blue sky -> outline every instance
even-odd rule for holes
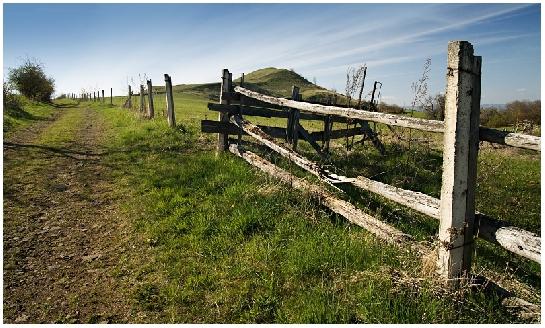
[[[228,68],[236,78],[242,73],[269,66],[293,69],[311,81],[315,77],[319,85],[343,91],[347,67],[365,62],[368,66],[367,85],[376,79],[383,83],[382,95],[385,102],[406,105],[411,103],[411,83],[420,77],[425,59],[430,56],[432,63],[429,84],[431,93],[444,92],[448,40],[468,40],[474,45],[475,53],[483,57],[482,80],[482,103],[503,103],[517,99],[540,99],[541,54],[540,49],[540,4],[231,4],[4,4],[4,77],[8,67],[16,66],[26,57],[35,57],[45,64],[47,72],[55,78],[58,92],[78,92],[82,89],[114,88],[114,94],[125,94],[128,79],[139,85],[139,75],[146,74],[156,84],[163,84],[163,73],[171,74],[174,84],[212,82],[219,81],[221,69]]]

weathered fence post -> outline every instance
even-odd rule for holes
[[[333,121],[331,115],[326,115],[324,119],[324,131],[322,143],[322,150],[325,152],[329,152],[330,144],[330,139],[331,132],[333,125]],[[335,106],[337,98],[336,95],[331,99],[331,105]]]
[[[370,111],[376,111],[375,100],[375,93],[377,89],[377,84],[381,83],[375,80],[370,103]]]
[[[230,104],[229,98],[223,93],[228,93],[232,91],[233,87],[232,86],[232,76],[228,69],[223,69],[222,73],[222,77],[220,93],[220,103],[226,105]],[[218,135],[217,152],[222,152],[228,150],[228,134],[223,133],[219,133]],[[218,118],[219,122],[229,122],[229,117],[228,113],[220,112]]]
[[[293,149],[296,149],[298,140],[298,136],[299,114],[299,110],[297,109],[290,108],[289,111],[287,126],[287,141],[291,144]],[[299,88],[296,86],[292,86],[292,100],[300,100]]]
[[[93,92],[93,101],[96,101],[96,92]]]
[[[140,84],[140,112],[144,112],[145,110],[144,90],[144,85],[142,84]]]
[[[113,105],[113,88],[111,88],[110,91],[110,105]]]
[[[151,120],[154,116],[154,110],[153,97],[152,93],[153,93],[152,87],[152,83],[151,79],[149,80],[147,80],[148,96],[148,115]]]
[[[175,127],[176,125],[175,121],[174,106],[172,90],[172,85],[171,78],[168,74],[164,74],[165,81],[166,87],[166,91],[167,113],[167,120],[170,127]]]
[[[130,84],[128,87],[128,106],[131,110],[132,108],[132,92]]]
[[[480,91],[481,57],[473,55],[473,47],[468,41],[450,41],[448,47],[447,86],[445,104],[445,121],[443,159],[443,170],[440,206],[440,216],[438,266],[438,271],[448,282],[450,286],[455,287],[459,284],[459,280],[470,274],[472,254],[474,246],[475,189],[476,189],[477,160],[479,137]]]
[[[102,94],[102,101],[104,104],[105,101],[104,90],[101,90]]]

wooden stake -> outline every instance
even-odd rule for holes
[[[145,111],[145,107],[144,90],[144,86],[142,83],[140,86],[140,112],[144,113]]]
[[[110,105],[113,105],[113,88],[111,88],[110,97]]]
[[[448,47],[447,86],[445,104],[445,119],[442,186],[440,204],[440,220],[439,237],[440,245],[438,255],[438,271],[447,281],[450,286],[456,287],[460,279],[468,275],[471,268],[471,259],[474,246],[473,230],[475,215],[475,195],[479,133],[480,89],[481,58],[473,56],[473,47],[468,41],[450,41]]]
[[[223,93],[231,92],[233,88],[232,87],[232,77],[231,73],[229,73],[228,69],[223,69],[222,73],[222,77],[220,95],[220,103],[226,105],[231,104],[229,100],[224,99]],[[220,133],[218,136],[217,149],[217,153],[226,151],[228,148],[228,134],[224,134]],[[217,119],[221,122],[229,122],[229,114],[220,112]]]
[[[169,126],[173,128],[176,126],[174,109],[174,105],[172,89],[172,85],[171,78],[168,74],[164,74],[165,82],[166,86],[166,90],[167,112],[167,119]]]
[[[291,144],[293,149],[296,149],[297,145],[298,137],[298,128],[300,112],[296,109],[290,108],[289,113],[287,124],[287,141]],[[299,101],[299,88],[296,86],[292,86],[292,100]]]
[[[128,106],[131,110],[132,108],[132,92],[130,84],[128,87]]]
[[[148,94],[148,116],[151,120],[154,116],[154,109],[153,96],[152,83],[151,79],[149,80],[147,80]]]

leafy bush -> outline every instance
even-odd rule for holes
[[[54,80],[50,77],[46,76],[43,65],[39,63],[35,60],[27,59],[22,65],[16,68],[9,68],[8,81],[13,87],[23,95],[33,100],[40,101],[49,102],[54,91]]]
[[[481,109],[480,120],[482,125],[495,128],[500,127],[514,126],[523,122],[529,122],[538,125],[540,124],[540,114],[541,104],[539,99],[535,101],[514,101],[507,104],[505,110],[501,110],[493,107]]]

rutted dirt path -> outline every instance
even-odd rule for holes
[[[4,260],[4,323],[47,322],[85,323],[90,322],[121,322],[134,321],[134,313],[131,307],[131,296],[126,294],[134,280],[119,274],[120,257],[129,257],[137,246],[128,222],[119,213],[118,199],[113,182],[108,179],[109,169],[101,158],[100,140],[105,128],[105,123],[97,111],[83,108],[60,109],[53,121],[40,122],[15,134],[4,141],[4,219],[3,224]],[[63,138],[55,139],[58,134]]]

